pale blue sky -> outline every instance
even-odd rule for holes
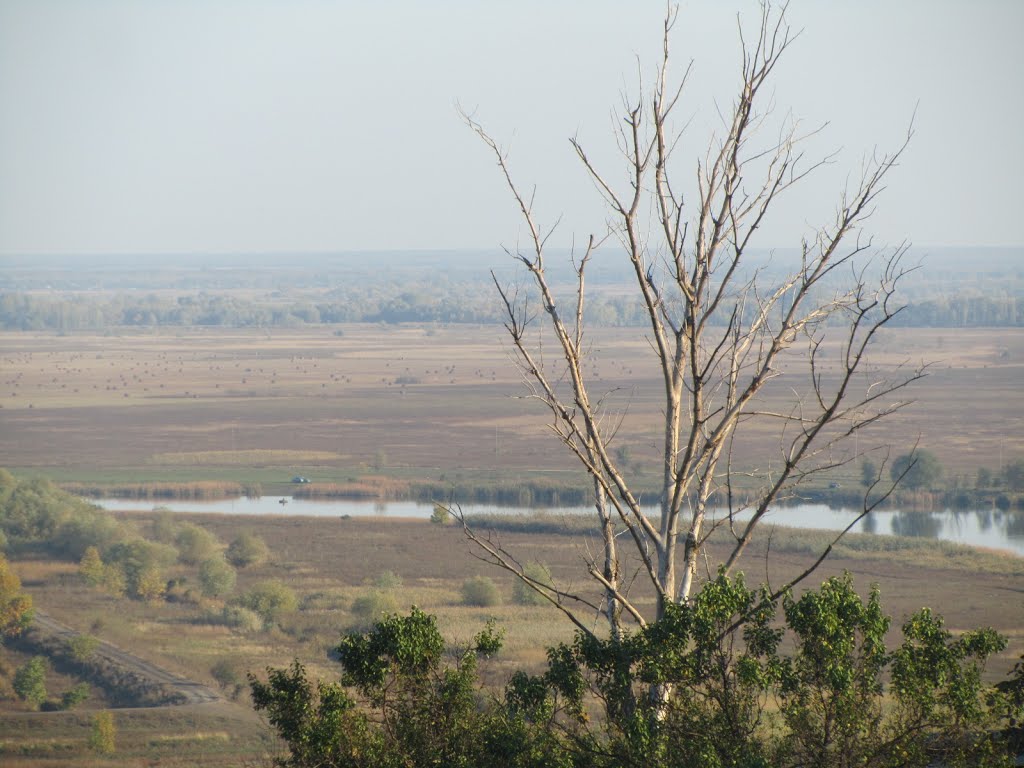
[[[515,241],[520,225],[490,157],[456,116],[455,101],[467,106],[511,152],[512,170],[525,188],[536,183],[538,213],[545,222],[564,215],[558,245],[601,228],[605,211],[570,151],[567,138],[577,134],[610,177],[618,167],[609,111],[625,89],[635,92],[636,56],[646,67],[656,55],[664,4],[656,1],[463,0],[334,2],[306,0],[0,0],[0,255],[19,253],[320,251],[361,249],[484,248]],[[911,240],[922,245],[1018,245],[1024,243],[1019,226],[1024,208],[1024,1],[795,0],[789,13],[793,27],[804,31],[777,72],[776,115],[790,110],[808,126],[830,120],[825,133],[808,148],[812,154],[843,148],[838,162],[793,195],[764,228],[761,245],[793,246],[809,226],[825,219],[848,173],[856,173],[865,154],[898,146],[917,103],[917,134],[869,227],[885,242]],[[756,17],[754,2],[684,2],[674,42],[677,65],[694,59],[693,81],[680,116],[694,117],[683,143],[686,174],[715,124],[715,99],[727,107],[738,67],[735,12]]]

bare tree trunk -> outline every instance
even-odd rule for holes
[[[670,9],[665,19],[662,57],[653,89],[625,107],[616,137],[623,153],[626,185],[614,184],[595,167],[577,140],[570,143],[610,211],[610,231],[590,238],[577,264],[576,298],[563,313],[545,274],[547,233],[537,225],[531,199],[523,196],[512,178],[505,153],[479,123],[463,113],[464,119],[490,149],[530,231],[530,248],[508,252],[524,266],[544,311],[533,318],[518,295],[495,280],[505,311],[505,326],[532,396],[548,407],[553,431],[591,477],[603,544],[602,562],[591,561],[588,572],[602,586],[610,634],[618,636],[626,620],[642,626],[663,616],[668,604],[687,601],[698,586],[700,556],[715,529],[728,525],[732,550],[718,566],[728,573],[735,568],[768,510],[813,476],[858,459],[837,449],[841,442],[903,407],[902,389],[926,373],[919,367],[891,379],[865,376],[863,369],[872,340],[902,308],[895,299],[904,247],[882,256],[859,231],[905,147],[867,162],[858,185],[840,198],[834,219],[801,243],[801,265],[786,277],[765,283],[750,254],[752,239],[779,197],[832,158],[806,162],[800,146],[810,135],[789,122],[764,147],[751,144],[769,120],[759,107],[769,77],[793,40],[784,13],[765,2],[755,37],[741,39],[742,79],[723,135],[697,163],[690,195],[672,156],[678,138],[670,125],[690,70],[671,86],[669,43],[677,11]],[[641,507],[629,483],[629,470],[611,449],[621,423],[606,416],[602,397],[592,397],[584,365],[585,272],[594,250],[614,238],[629,266],[663,389],[659,519],[652,519]],[[764,473],[744,468],[747,485],[740,489],[732,446],[758,422],[779,424],[781,464]],[[658,608],[647,616],[622,586],[615,527],[627,535]],[[784,375],[791,378],[796,361],[804,367],[790,410],[765,411],[759,397],[767,383]],[[551,375],[525,332],[538,317],[555,340],[564,369]],[[842,339],[839,370],[830,380],[821,373],[822,345],[826,337]],[[550,590],[547,595],[585,632],[585,622],[567,607],[570,602],[595,608],[579,596]],[[515,559],[492,542],[484,557],[524,577]],[[727,499],[727,519],[711,520],[708,509],[719,496]],[[649,696],[663,712],[672,690],[654,687]],[[836,288],[840,269],[853,276],[843,288]],[[830,546],[797,581],[806,577],[828,553]],[[878,493],[870,506],[866,500],[858,520],[878,503]]]

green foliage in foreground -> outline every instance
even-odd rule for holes
[[[548,671],[538,675],[514,672],[501,695],[482,688],[477,665],[500,650],[501,638],[489,625],[465,651],[447,652],[434,618],[413,607],[410,616],[389,615],[365,633],[349,633],[336,650],[343,670],[337,682],[311,681],[298,660],[288,669],[268,669],[266,682],[249,675],[253,700],[289,749],[277,764],[291,768],[435,765],[601,768],[656,765],[670,768],[840,766],[1010,765],[1012,731],[1000,729],[1022,718],[1021,665],[1012,684],[989,689],[980,682],[985,661],[1006,644],[991,628],[954,637],[929,610],[922,610],[903,625],[902,642],[892,651],[884,645],[889,623],[874,589],[865,601],[855,592],[849,577],[830,579],[818,590],[772,602],[766,593],[720,575],[687,605],[674,607],[663,620],[619,638],[604,639],[585,633],[548,651]]]

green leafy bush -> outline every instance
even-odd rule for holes
[[[238,666],[236,661],[229,659],[220,659],[210,669],[210,673],[221,689],[232,700],[237,699],[244,687],[245,676]]]
[[[375,621],[388,614],[398,611],[398,600],[391,592],[378,589],[374,589],[354,599],[351,609],[352,613],[364,622]]]
[[[235,605],[252,610],[262,618],[265,625],[269,626],[275,623],[285,614],[295,610],[298,604],[295,592],[278,580],[274,579],[261,582],[255,585],[244,594],[232,600]]]
[[[45,685],[48,663],[44,656],[35,656],[16,670],[13,680],[13,688],[17,696],[37,709],[46,700],[47,694]]]
[[[219,547],[216,537],[205,529],[190,523],[184,523],[179,528],[175,537],[174,544],[178,550],[178,559],[183,563],[193,565],[209,560],[219,553]]]
[[[226,605],[221,612],[220,619],[224,625],[242,632],[258,632],[264,628],[264,618],[254,610],[238,605]]]
[[[65,691],[61,698],[60,705],[60,709],[65,710],[71,710],[86,700],[91,693],[91,689],[88,683],[82,682]]]
[[[123,574],[125,589],[130,596],[146,600],[155,599],[163,594],[167,582],[162,572],[177,560],[178,552],[171,546],[148,541],[141,538],[133,538],[119,543],[110,548],[106,555],[107,565],[118,570]],[[113,585],[117,578],[112,574],[106,574],[105,579]]]
[[[618,637],[600,637],[581,627],[573,641],[549,648],[547,669],[541,674],[513,673],[502,696],[480,696],[479,662],[500,649],[501,637],[490,624],[462,654],[447,654],[434,618],[414,608],[409,616],[389,615],[365,632],[349,632],[336,650],[343,670],[339,682],[312,682],[297,660],[289,669],[269,669],[266,683],[250,675],[254,706],[266,716],[291,753],[282,765],[368,768],[383,765],[430,765],[617,768],[624,766],[784,768],[813,765],[821,768],[949,765],[994,767],[1012,764],[1015,746],[1002,726],[1021,716],[1021,664],[1010,682],[989,689],[981,680],[985,661],[1004,647],[1005,641],[989,628],[954,636],[926,609],[904,622],[902,642],[891,652],[885,646],[890,620],[883,614],[877,589],[861,598],[847,574],[797,596],[747,588],[742,579],[719,575],[685,604],[670,604],[663,618]]]
[[[387,570],[377,576],[374,580],[374,585],[377,589],[384,590],[395,590],[401,588],[403,584],[401,577],[393,571]]]
[[[446,525],[450,522],[452,516],[448,507],[439,503],[435,503],[430,518],[431,524]]]
[[[99,640],[94,636],[87,634],[79,634],[67,640],[68,650],[72,658],[78,662],[85,662],[92,658],[99,645]]]
[[[544,605],[548,602],[544,597],[518,577],[513,584],[513,602],[522,605]],[[528,562],[524,567],[524,574],[533,582],[541,586],[551,587],[553,583],[550,571],[544,564],[537,562]]]
[[[498,587],[491,578],[483,576],[477,576],[466,579],[463,583],[461,590],[462,600],[464,604],[472,606],[485,607],[495,606],[501,604],[501,597]]]
[[[239,568],[245,568],[262,564],[269,558],[269,550],[266,544],[260,537],[247,533],[243,533],[230,542],[225,554],[228,561],[233,565]]]
[[[103,711],[95,714],[93,718],[89,744],[90,749],[99,754],[113,754],[116,749],[116,727],[112,713],[108,711]]]
[[[229,593],[234,590],[236,582],[236,573],[233,567],[222,557],[218,555],[202,562],[199,571],[200,590],[205,597],[219,597]]]

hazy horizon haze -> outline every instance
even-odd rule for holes
[[[553,242],[563,248],[604,227],[604,207],[566,140],[576,135],[608,176],[621,179],[610,114],[626,93],[635,98],[638,68],[648,84],[659,45],[664,3],[569,3],[400,0],[389,4],[220,0],[146,4],[121,0],[0,1],[0,257],[49,253],[235,253],[493,249],[523,236],[517,212],[489,153],[460,121],[455,103],[473,113],[509,152],[512,171],[524,190],[536,186],[538,218],[546,225],[564,217]],[[865,156],[898,148],[916,109],[915,137],[867,226],[881,244],[1019,246],[1024,240],[1015,224],[1023,207],[1024,144],[1019,137],[1024,119],[1024,4],[1006,0],[885,3],[792,3],[787,16],[800,37],[783,59],[775,81],[773,126],[790,114],[808,129],[830,123],[806,148],[810,159],[840,149],[838,159],[782,201],[760,235],[759,246],[793,248],[810,228],[827,220],[847,179],[854,183]],[[733,98],[739,65],[737,11],[748,26],[758,18],[756,2],[683,2],[672,40],[676,75],[694,62],[678,123],[690,122],[681,144],[677,177],[687,180]]]

